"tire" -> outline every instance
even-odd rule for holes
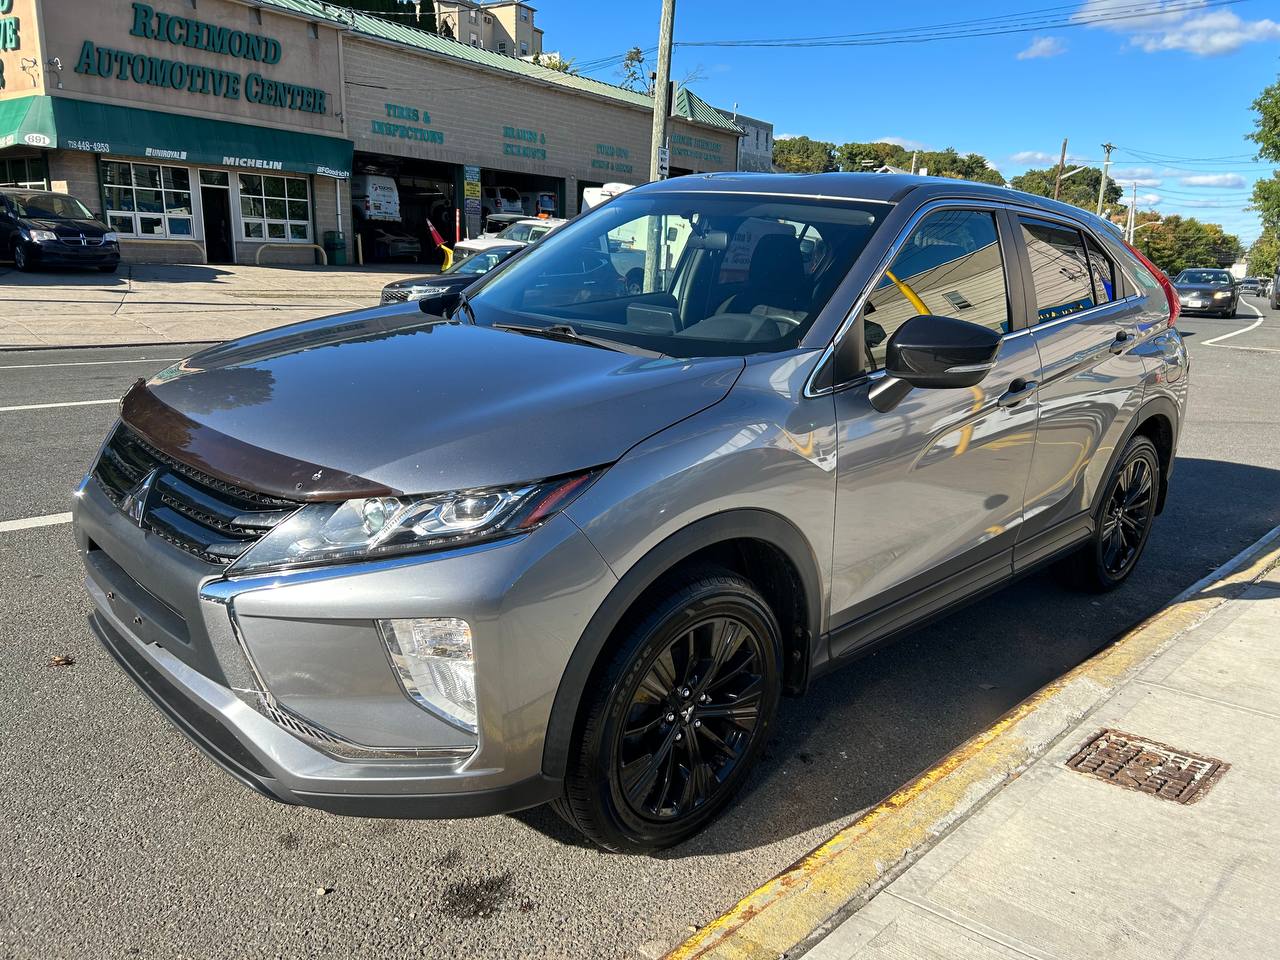
[[[781,637],[776,617],[750,581],[723,569],[705,569],[672,581],[668,592],[645,617],[618,635],[584,697],[567,766],[564,798],[554,805],[560,815],[596,844],[615,853],[647,853],[680,844],[704,828],[724,809],[756,763],[772,726],[780,696]]]
[[[1067,570],[1077,585],[1092,592],[1107,592],[1121,585],[1131,574],[1141,557],[1154,520],[1161,479],[1160,460],[1154,444],[1146,436],[1136,436],[1129,441],[1106,483],[1094,519],[1094,532],[1089,541],[1066,561]]]
[[[31,272],[34,268],[30,261],[23,245],[20,241],[13,244],[13,256],[15,268],[21,272]]]

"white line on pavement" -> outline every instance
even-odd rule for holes
[[[1203,342],[1205,346],[1214,345],[1221,341],[1250,331],[1262,324],[1265,318],[1262,312],[1248,302],[1241,300],[1240,303],[1251,310],[1256,314],[1257,319],[1253,324]]]
[[[120,401],[117,399],[103,399],[99,400],[91,400],[22,405],[4,406],[0,408],[0,412],[10,412],[41,409],[93,405],[115,404]]]
[[[86,365],[103,365],[148,362],[174,362],[182,358],[132,358],[130,359],[91,361],[65,362],[37,364],[0,365],[0,370],[17,369],[28,369],[52,367],[62,367]]]
[[[73,516],[70,512],[31,517],[7,521],[0,521],[0,532],[4,532],[32,528],[62,524],[70,522]]]

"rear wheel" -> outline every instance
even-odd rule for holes
[[[1160,460],[1154,444],[1146,436],[1137,436],[1130,440],[1106,484],[1094,522],[1094,533],[1085,547],[1069,559],[1069,569],[1080,586],[1096,591],[1108,591],[1122,584],[1133,571],[1145,547],[1154,520],[1160,485]]]
[[[565,797],[555,805],[560,814],[596,844],[615,852],[641,853],[673,846],[696,834],[722,812],[757,760],[775,715],[780,694],[780,630],[772,611],[751,583],[729,571],[709,570],[673,584],[673,591],[621,638],[602,674],[585,696],[577,740],[569,759]]]

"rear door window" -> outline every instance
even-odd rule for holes
[[[1043,221],[1020,218],[1021,229],[1030,262],[1031,274],[1037,309],[1036,322],[1049,322],[1089,309],[1096,305],[1090,261],[1087,255],[1083,238],[1078,230]]]

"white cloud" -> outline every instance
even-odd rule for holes
[[[1245,210],[1250,204],[1246,201],[1238,203],[1233,203],[1216,200],[1202,200],[1184,199],[1177,202],[1179,206],[1194,208],[1223,208],[1237,210]]]
[[[1163,202],[1163,198],[1158,193],[1141,193],[1137,195],[1136,201],[1138,206],[1153,206],[1158,205]],[[1133,198],[1131,194],[1126,194],[1120,198],[1120,203],[1125,205],[1129,204]]]
[[[1026,150],[1012,154],[1009,159],[1014,165],[1031,164],[1047,164],[1055,161],[1055,157],[1048,153],[1042,151]]]
[[[1280,41],[1280,24],[1267,18],[1248,22],[1232,11],[1224,10],[1196,11],[1200,4],[1189,5],[1187,0],[1173,0],[1159,5],[1159,11],[1143,17],[1123,17],[1124,11],[1134,9],[1131,0],[1087,0],[1076,14],[1077,19],[1111,15],[1117,18],[1089,24],[1094,27],[1129,35],[1129,44],[1147,52],[1172,51],[1185,51],[1198,56],[1215,56],[1233,52],[1247,43]]]
[[[1053,57],[1065,53],[1066,49],[1056,37],[1047,36],[1034,38],[1029,46],[1016,55],[1017,60],[1023,60]]]
[[[1135,185],[1139,187],[1157,187],[1161,186],[1163,182],[1161,178],[1149,176],[1135,176],[1127,175],[1117,175],[1110,177],[1114,182],[1124,188],[1128,189]]]
[[[796,139],[799,135],[787,133],[777,134],[773,137],[775,141],[781,141],[793,139]]]
[[[1242,188],[1246,186],[1245,178],[1239,174],[1233,173],[1221,173],[1219,174],[1200,174],[1184,176],[1179,179],[1180,183],[1185,186],[1215,187],[1226,188]]]
[[[916,140],[894,136],[880,136],[871,141],[890,144],[911,150],[923,150],[928,149],[927,145],[922,142]]]

